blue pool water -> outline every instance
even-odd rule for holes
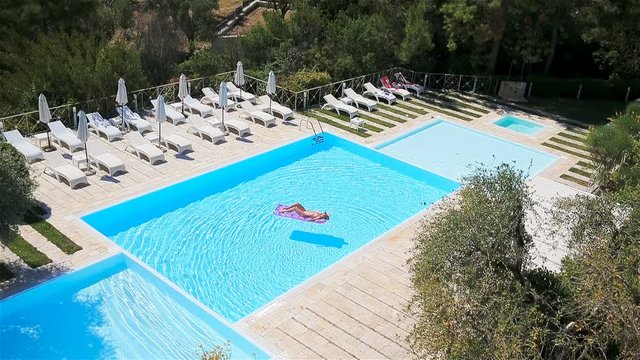
[[[253,354],[259,359],[268,358],[268,355],[156,277],[139,264],[124,255],[120,254],[89,267],[55,279],[35,288],[11,297],[0,302],[0,358],[69,359],[142,359],[199,358],[200,344],[207,351],[230,340],[232,345],[231,356],[238,359],[252,358]]]
[[[529,135],[533,135],[540,131],[544,126],[539,124],[516,117],[508,115],[497,121],[494,124],[514,131]]]
[[[83,220],[152,267],[215,311],[232,321],[240,319],[344,257],[456,189],[457,183],[327,133],[324,144],[312,145],[308,138],[97,212],[84,216]],[[331,212],[332,218],[325,224],[308,223],[276,216],[272,212],[278,203],[288,204],[299,202],[308,208]]]
[[[442,120],[439,120],[382,144],[377,147],[381,152],[451,179],[459,181],[464,176],[470,173],[476,165],[495,166],[504,163],[509,163],[526,172],[532,177],[554,162],[557,158],[546,153],[465,127]]]

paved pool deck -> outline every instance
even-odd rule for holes
[[[278,358],[385,358],[396,359],[412,357],[406,339],[414,320],[405,309],[412,294],[407,264],[415,232],[420,222],[431,210],[425,210],[374,241],[238,322],[233,326]],[[126,141],[102,142],[110,151],[125,161],[128,172],[113,178],[100,173],[88,177],[91,185],[73,190],[44,172],[44,165],[41,161],[31,166],[39,186],[34,195],[51,209],[50,222],[84,249],[72,255],[66,255],[28,227],[21,228],[23,237],[54,260],[52,264],[37,270],[30,269],[5,247],[0,253],[0,258],[12,262],[18,276],[15,281],[3,285],[1,297],[5,297],[60,273],[82,267],[121,251],[117,245],[97,234],[78,218],[83,214],[257,154],[310,135],[313,131],[305,125],[305,117],[298,115],[290,125],[278,121],[277,127],[269,128],[256,124],[250,124],[254,134],[246,139],[238,139],[230,134],[224,144],[214,145],[186,132],[187,125],[165,125],[193,142],[194,152],[179,157],[172,151],[166,152],[166,163],[153,166],[125,151]],[[523,135],[491,124],[502,114],[494,111],[471,122],[452,119],[435,112],[424,115],[365,139],[329,125],[323,124],[325,130],[366,145],[373,146],[440,118],[520,143],[556,155],[558,160],[534,178],[534,188],[540,188],[545,201],[556,195],[574,195],[582,190],[559,183],[557,178],[579,160],[571,155],[541,146],[542,142],[564,129],[564,125],[551,120],[518,113],[514,114],[545,124],[545,128],[534,136]],[[562,245],[543,241],[539,243],[540,262],[554,268],[565,250]],[[67,150],[59,150],[66,156],[70,156]]]

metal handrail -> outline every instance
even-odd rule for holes
[[[368,81],[376,85],[381,77],[385,75],[391,75],[399,71],[412,81],[417,83],[421,80],[427,90],[453,91],[491,94],[496,93],[500,81],[497,77],[417,72],[401,67],[394,67],[367,74],[362,75],[299,91],[293,91],[280,86],[276,86],[276,92],[273,96],[274,100],[291,108],[295,111],[304,110],[322,103],[322,97],[327,94],[341,95],[341,91],[346,87],[350,87],[357,91],[362,90],[364,83]],[[75,110],[85,110],[115,112],[115,102],[113,96],[51,107],[52,116],[59,118],[69,126],[75,125]],[[165,96],[167,102],[177,101],[178,81],[157,86],[134,90],[129,92],[132,98],[130,105],[135,111],[144,112],[152,108],[150,101],[160,95]],[[43,125],[38,122],[38,111],[31,111],[18,114],[0,117],[2,123],[5,130],[20,129],[26,136],[34,132],[46,129]],[[232,81],[234,70],[209,76],[189,79],[190,92],[193,93],[220,81]],[[244,89],[257,95],[265,94],[267,81],[245,74],[245,84]]]

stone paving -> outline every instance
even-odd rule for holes
[[[389,232],[233,325],[278,358],[411,358],[406,338],[414,321],[406,312],[407,301],[411,297],[410,278],[406,264],[412,244],[412,238],[420,219],[428,214],[428,209]],[[167,161],[154,167],[125,151],[126,141],[103,142],[111,152],[125,161],[128,173],[113,177],[100,173],[89,177],[90,185],[73,190],[43,172],[44,164],[40,162],[31,166],[39,184],[35,197],[51,208],[50,222],[84,249],[72,255],[65,255],[34,231],[25,230],[23,236],[55,261],[39,270],[22,269],[18,279],[4,288],[0,297],[5,297],[61,272],[88,265],[120,251],[119,247],[81,222],[78,216],[126,199],[185,179],[310,135],[311,129],[300,123],[305,117],[296,114],[296,120],[288,126],[279,121],[277,127],[267,128],[257,124],[251,124],[253,135],[245,139],[238,139],[230,134],[224,144],[214,145],[186,132],[187,124],[176,126],[175,131],[193,142],[194,152],[179,157],[171,150],[165,153]],[[546,187],[556,187],[555,179],[579,160],[570,155],[542,147],[541,143],[563,129],[563,125],[551,120],[516,112],[512,114],[543,123],[546,127],[534,136],[524,135],[490,124],[503,115],[494,111],[471,122],[453,119],[447,120],[558,155],[558,161],[537,176],[547,179]],[[416,127],[446,116],[435,113],[428,113],[365,139],[323,123],[324,130],[370,146],[386,141]],[[20,266],[21,261],[4,247],[0,257]],[[69,158],[68,151],[60,150]]]

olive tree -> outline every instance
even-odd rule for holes
[[[5,142],[0,142],[0,237],[6,236],[10,231],[15,230],[15,226],[22,221],[24,214],[30,209],[34,202],[33,194],[36,184],[34,180],[29,173],[29,169],[23,157],[11,146]]]
[[[480,169],[464,180],[464,185],[457,195],[447,200],[431,219],[424,222],[417,238],[410,265],[415,293],[409,307],[417,322],[409,336],[411,347],[420,356],[432,356],[455,359],[479,359],[491,354],[497,358],[539,358],[548,356],[557,350],[544,345],[551,342],[560,327],[556,301],[558,288],[556,277],[543,269],[535,268],[531,260],[532,237],[525,228],[525,215],[533,210],[533,202],[523,173],[505,164],[492,169]]]

